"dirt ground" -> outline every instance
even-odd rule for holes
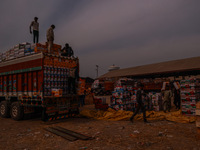
[[[165,121],[151,121],[150,123],[146,124],[141,121],[136,121],[132,123],[128,121],[113,121],[97,120],[78,117],[80,118],[69,118],[64,120],[58,121],[48,122],[46,123],[41,121],[40,118],[29,119],[21,121],[15,121],[9,118],[0,118],[0,149],[3,150],[71,150],[78,150],[82,149],[95,150],[127,150],[142,149],[177,150],[182,149],[196,150],[200,149],[200,139],[197,137],[195,123],[189,124],[184,124]],[[85,141],[79,140],[72,142],[44,130],[44,128],[58,126],[84,134],[89,136],[94,137],[94,139]]]

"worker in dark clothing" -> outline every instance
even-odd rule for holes
[[[76,94],[76,82],[80,81],[79,80],[79,75],[78,70],[79,72],[78,68],[74,67],[76,68],[70,68],[69,70],[68,85],[68,94]]]
[[[83,106],[85,105],[85,101],[86,91],[85,89],[82,95],[80,95],[80,105]]]
[[[76,94],[76,88],[75,83],[76,75],[75,74],[76,68],[70,68],[69,71],[68,86],[68,93],[70,94],[74,93],[72,94]]]
[[[174,104],[176,107],[176,109],[180,109],[180,90],[179,89],[175,89],[174,87]]]
[[[69,45],[70,44],[66,43],[64,48],[62,50],[61,56],[64,56],[71,57],[75,54],[74,53],[72,49]]]
[[[144,104],[142,100],[142,95],[144,95],[143,91],[142,88],[143,90],[143,85],[140,83],[137,84],[138,88],[136,96],[137,102],[138,103],[137,108],[134,114],[131,116],[130,121],[133,122],[133,120],[136,114],[138,114],[140,109],[142,110],[143,114],[143,119],[145,123],[147,123],[146,116],[146,112]]]

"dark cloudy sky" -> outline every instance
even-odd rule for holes
[[[46,38],[46,31],[51,24],[55,24],[55,43],[63,45],[68,42],[74,50],[75,55],[79,57],[80,61],[80,66],[81,76],[96,77],[95,65],[99,65],[99,75],[106,73],[109,66],[113,64],[123,68],[171,60],[200,56],[200,0],[0,0],[0,51],[2,52],[19,43],[26,42],[32,42],[32,37],[29,32],[29,25],[35,16],[39,17],[40,29],[40,42],[45,42]]]

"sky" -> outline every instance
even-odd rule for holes
[[[41,0],[0,0],[0,52],[3,52],[22,42],[27,42],[32,43],[33,38],[29,31],[29,27],[35,16],[39,17],[38,21],[40,25],[39,38],[39,42],[43,43],[46,42],[46,31],[53,23],[56,27],[54,31],[55,37],[55,43],[63,46],[68,42],[74,51],[75,56],[79,57],[80,63],[80,76],[95,78],[97,77],[96,65],[98,65],[98,76],[102,75],[108,72],[108,68],[113,64],[121,68],[125,68],[161,62],[192,57],[200,56],[200,8],[200,0]]]

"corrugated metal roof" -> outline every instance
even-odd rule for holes
[[[189,58],[178,60],[169,61],[165,62],[158,63],[146,65],[133,67],[129,68],[122,69],[111,71],[99,77],[100,78],[108,78],[115,77],[132,76],[138,76],[154,74],[160,74],[172,72],[188,71],[195,70],[200,70],[200,57],[192,57],[194,58]]]

